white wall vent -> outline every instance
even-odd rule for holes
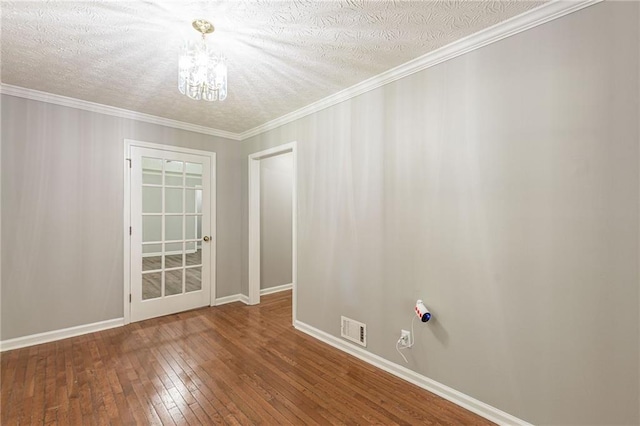
[[[344,338],[359,344],[366,347],[366,324],[362,323],[346,317],[342,316],[341,319],[342,323],[341,330],[341,336]]]

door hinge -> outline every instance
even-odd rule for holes
[[[129,230],[129,235],[132,235],[132,228],[130,225]]]
[[[129,297],[129,301],[131,304],[132,300],[132,296],[130,293]]]
[[[129,165],[129,168],[133,167],[132,166],[132,160],[131,158],[127,158],[126,161],[128,161]]]

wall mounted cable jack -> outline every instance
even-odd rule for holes
[[[414,315],[411,324],[411,331],[401,330],[401,334],[396,344],[396,348],[397,352],[401,355],[405,362],[408,363],[408,361],[404,354],[401,351],[405,349],[408,349],[414,346],[415,342],[414,325],[416,317],[420,318],[422,322],[428,322],[432,316],[424,304],[422,300],[417,300],[414,310],[416,315],[415,317]]]

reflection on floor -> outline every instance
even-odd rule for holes
[[[184,265],[181,254],[165,256],[165,269],[172,268],[181,268],[164,272],[165,276],[165,296],[178,294],[182,294],[183,274],[184,271],[185,287],[185,291],[189,292],[201,290],[202,286],[201,281],[201,266],[195,267],[190,267],[194,265],[201,265],[202,261],[201,250],[197,250],[195,253],[186,253]],[[162,272],[155,272],[142,275],[142,296],[143,300],[161,297],[161,286]],[[158,270],[161,269],[161,256],[143,257],[142,271]],[[183,268],[186,264],[187,268]]]

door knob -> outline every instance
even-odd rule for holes
[[[206,243],[207,242],[210,240],[210,237],[208,236],[204,236],[203,239]]]

